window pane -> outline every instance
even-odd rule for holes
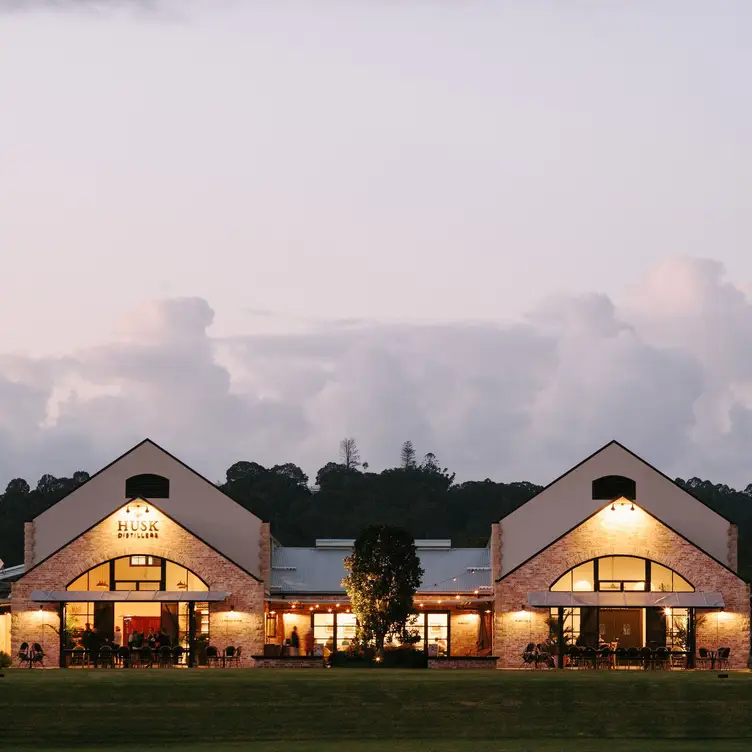
[[[558,579],[552,586],[551,589],[553,591],[559,591],[572,592],[572,573],[573,572],[569,571]]]
[[[115,590],[122,591],[136,590],[137,586],[136,582],[116,582],[115,586]]]
[[[624,591],[644,591],[647,584],[643,581],[639,582],[624,582]]]
[[[322,613],[314,613],[314,625],[313,630],[315,643],[325,645],[330,641],[329,650],[333,649],[334,627],[334,614]]]
[[[616,579],[614,575],[614,557],[609,556],[607,557],[602,557],[598,559],[599,575],[599,579],[602,581],[612,581]]]
[[[338,649],[346,649],[356,637],[356,618],[354,614],[349,614],[339,613],[337,616],[337,633]]]
[[[645,580],[645,560],[632,557],[617,556],[612,558],[613,576],[607,579],[622,580]],[[601,573],[601,579],[605,579]]]
[[[572,591],[594,591],[594,566],[592,561],[575,567],[572,571],[573,584]]]
[[[449,617],[448,614],[431,614],[427,614],[428,645],[436,644],[438,648],[438,655],[444,655],[447,650],[448,628]]]
[[[209,590],[208,586],[198,577],[190,571],[187,571],[187,582],[189,591],[199,591],[204,592]]]
[[[656,592],[670,592],[673,590],[672,579],[672,572],[667,568],[655,562],[651,562],[651,591]]]
[[[673,573],[673,587],[674,591],[679,592],[693,592],[694,590],[693,586],[687,581],[677,573]]]
[[[138,589],[142,591],[155,591],[159,590],[159,584],[161,583],[155,582],[140,582]]]
[[[79,577],[65,589],[72,591],[84,591],[88,590],[88,572]]]
[[[170,591],[184,591],[188,589],[187,576],[187,569],[167,560],[165,568],[165,590]]]
[[[601,580],[599,583],[600,591],[621,591],[621,581],[605,581]]]

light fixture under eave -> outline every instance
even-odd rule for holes
[[[96,584],[97,589],[98,588],[102,588],[104,589],[108,587],[108,583],[103,580],[99,580]]]

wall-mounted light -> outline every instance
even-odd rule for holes
[[[521,606],[521,611],[526,611],[526,605],[523,603]]]
[[[485,612],[486,614],[490,614],[491,613],[491,609],[486,609]]]
[[[232,605],[230,607],[230,614],[235,613],[235,607],[236,606]]]

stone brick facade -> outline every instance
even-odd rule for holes
[[[254,666],[250,655],[263,653],[264,584],[234,564],[165,515],[152,505],[149,519],[157,522],[158,537],[119,538],[118,523],[125,519],[124,507],[29,571],[12,586],[13,625],[12,629],[13,653],[17,653],[22,641],[39,642],[47,655],[46,665],[57,666],[59,659],[59,638],[55,631],[59,626],[59,613],[57,604],[45,604],[40,614],[40,604],[29,600],[33,590],[62,591],[76,578],[91,568],[116,557],[138,554],[159,556],[186,567],[208,584],[210,590],[232,593],[225,601],[210,603],[210,641],[219,646],[234,645],[242,647],[242,665]],[[26,536],[33,535],[33,529],[26,525]]]
[[[495,654],[499,655],[498,668],[517,667],[522,663],[521,656],[526,644],[542,642],[549,636],[548,609],[537,609],[526,606],[528,592],[547,591],[558,577],[575,565],[594,558],[609,555],[631,555],[653,560],[677,572],[694,585],[697,591],[722,592],[726,606],[724,612],[709,611],[697,628],[696,646],[713,649],[722,646],[731,648],[731,668],[746,668],[750,646],[749,620],[750,610],[749,587],[731,571],[636,506],[634,511],[616,512],[607,507],[495,584]]]
[[[259,534],[259,574],[264,583],[265,591],[269,595],[271,567],[271,540],[270,525],[267,521],[261,524]]]
[[[477,654],[480,622],[480,614],[476,611],[453,611],[450,615],[450,650],[452,656],[467,656]]]

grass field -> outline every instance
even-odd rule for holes
[[[747,750],[752,748],[752,673],[737,673],[722,681],[712,672],[566,672],[286,670],[104,670],[36,671],[8,670],[0,681],[0,748],[5,749],[83,749],[156,751],[171,746],[193,751],[235,752],[252,748],[256,752],[384,752],[386,743],[390,752],[492,752],[551,752],[560,750],[624,752],[638,748],[647,752],[662,750]]]

